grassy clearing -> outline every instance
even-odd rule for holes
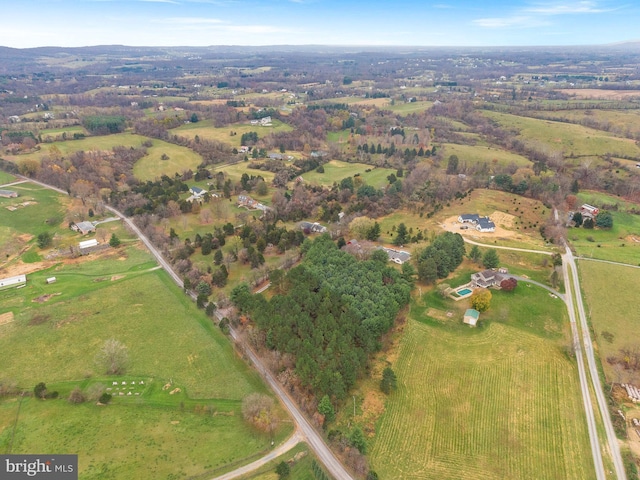
[[[240,147],[242,134],[254,131],[258,133],[259,139],[273,133],[291,131],[292,127],[278,120],[273,119],[272,126],[251,125],[250,123],[239,123],[217,128],[213,126],[212,120],[205,120],[194,123],[185,124],[170,131],[178,135],[193,138],[197,135],[202,139],[212,140],[231,145],[233,147]],[[232,137],[231,132],[235,133]]]
[[[136,162],[133,169],[134,175],[141,180],[153,180],[160,177],[164,174],[170,176],[184,171],[190,169],[195,171],[202,160],[201,156],[188,148],[155,139],[154,138],[152,147],[147,149],[147,155]],[[169,156],[168,160],[162,160],[163,155]]]
[[[52,149],[57,149],[61,155],[66,156],[78,151],[109,151],[115,146],[140,147],[142,143],[148,139],[145,137],[129,133],[122,133],[118,134],[101,136],[93,136],[78,140],[70,140],[43,145],[40,151],[28,154],[12,156],[10,155],[5,156],[6,159],[19,163],[25,159],[35,159],[39,161],[42,157],[50,155]]]
[[[433,106],[433,102],[425,101],[416,101],[418,102],[399,103],[399,102],[394,105],[389,104],[383,107],[385,110],[389,110],[401,114],[407,114],[425,111]]]
[[[26,388],[40,381],[53,382],[70,381],[101,373],[93,363],[93,358],[107,338],[117,338],[129,348],[131,366],[128,371],[131,375],[152,376],[164,382],[170,378],[193,398],[221,398],[240,399],[261,384],[235,357],[229,343],[175,286],[161,270],[148,271],[153,265],[148,256],[138,255],[142,263],[129,259],[120,261],[109,257],[95,263],[94,269],[80,265],[60,266],[30,275],[26,288],[1,292],[3,311],[14,311],[15,321],[1,332],[0,362],[3,366],[3,374]],[[56,284],[45,285],[46,276],[57,276]],[[47,301],[33,301],[43,295],[50,295]]]
[[[352,177],[358,173],[367,185],[371,185],[377,188],[381,188],[389,182],[386,177],[393,173],[395,174],[396,170],[392,169],[374,167],[370,165],[359,163],[349,163],[336,160],[332,160],[324,165],[324,173],[319,173],[315,171],[308,172],[302,175],[303,179],[307,182],[313,184],[319,184],[325,186],[331,186],[334,182],[338,182],[347,177]]]
[[[6,172],[0,170],[0,185],[11,183],[15,181],[16,181],[16,177]]]
[[[381,478],[468,478],[497,479],[507,478],[584,479],[594,477],[575,364],[560,351],[567,333],[564,305],[559,299],[549,303],[547,293],[520,285],[513,294],[495,293],[491,310],[480,317],[485,324],[473,330],[460,322],[465,301],[437,300],[429,295],[413,305],[393,368],[398,376],[398,391],[389,396],[371,450],[371,462]],[[453,317],[440,320],[426,316],[429,309],[454,311]]]
[[[474,165],[480,163],[485,163],[491,165],[500,165],[502,166],[514,164],[520,167],[526,167],[531,166],[531,162],[525,157],[493,147],[450,144],[443,144],[442,147],[444,151],[445,158],[454,155],[458,156],[460,163],[460,170],[464,171],[465,165]]]
[[[618,355],[620,348],[633,346],[637,345],[637,338],[630,336],[631,332],[636,332],[640,330],[640,315],[635,307],[637,300],[637,286],[640,281],[640,269],[586,260],[579,262],[581,284],[589,311],[591,323],[596,337],[598,351],[607,380],[617,382],[623,381],[605,359],[611,355]],[[603,332],[610,332],[612,336],[607,335],[603,336]]]
[[[40,401],[28,397],[23,401],[11,453],[47,451],[78,454],[80,477],[84,479],[125,478],[184,478],[202,474],[268,449],[269,438],[251,432],[239,414],[226,414],[220,411],[215,415],[181,411],[177,404],[170,408],[156,408],[142,404],[142,398],[135,399],[140,403],[127,405],[115,403],[107,407],[100,407],[90,402],[80,405],[71,405],[64,399]],[[4,400],[0,405],[0,426],[13,425],[18,402]],[[11,428],[6,428],[0,435],[0,445],[5,452]]]
[[[266,392],[260,378],[235,353],[230,343],[204,314],[172,282],[164,271],[155,269],[156,262],[136,245],[115,250],[92,261],[57,265],[29,275],[27,288],[0,291],[0,313],[13,312],[15,321],[0,327],[0,361],[3,379],[10,379],[28,391],[41,380],[60,393],[60,400],[37,401],[29,398],[22,405],[12,452],[54,451],[79,454],[81,478],[145,478],[151,470],[156,478],[188,477],[218,471],[225,466],[256,460],[269,446],[271,438],[247,428],[240,411],[242,398],[253,391]],[[84,389],[96,382],[111,387],[112,381],[146,380],[140,396],[117,396],[109,407],[99,407],[91,403],[73,406],[64,399],[76,385]],[[128,346],[129,364],[126,377],[105,377],[93,360],[104,341],[114,337]],[[6,451],[17,411],[17,400],[9,398],[0,402],[0,450]],[[286,421],[275,435],[276,442],[292,432]],[[173,396],[160,387],[168,382],[182,390]],[[47,286],[45,278],[56,275],[57,282]]]
[[[250,176],[262,176],[267,184],[270,185],[275,175],[273,172],[262,170],[248,168],[249,162],[241,162],[231,165],[227,165],[219,167],[215,166],[211,169],[214,173],[220,171],[226,173],[232,181],[236,182],[240,181],[241,177],[245,173]],[[269,160],[260,160],[264,162],[269,162]]]
[[[613,218],[613,226],[610,230],[575,228],[569,229],[567,235],[577,253],[582,256],[638,265],[640,261],[640,215],[629,213],[631,208],[640,209],[638,205],[607,195],[594,192],[585,192],[578,195],[579,203],[587,203],[598,206],[607,205],[617,205],[618,211],[611,211]]]
[[[612,134],[585,127],[578,125],[521,117],[514,115],[492,112],[482,112],[489,118],[498,122],[506,128],[517,130],[524,140],[544,145],[553,150],[562,152],[566,156],[574,155],[578,156],[597,155],[603,155],[607,154],[640,157],[640,149],[633,140],[616,137]]]

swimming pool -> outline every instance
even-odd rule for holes
[[[473,290],[466,288],[459,290],[457,292],[458,295],[463,296],[467,295],[473,292],[471,291]]]

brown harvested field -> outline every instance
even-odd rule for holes
[[[621,91],[617,90],[591,89],[561,89],[559,92],[569,95],[578,99],[595,99],[618,100],[626,100],[635,97],[640,97],[640,90],[625,90]]]

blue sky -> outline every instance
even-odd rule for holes
[[[582,45],[613,43],[640,39],[640,3],[636,0],[531,0],[496,1],[468,0],[305,0],[21,0],[5,1],[0,19],[0,45],[20,48],[40,46],[79,46],[113,44],[149,46],[266,45],[286,44],[456,46]]]

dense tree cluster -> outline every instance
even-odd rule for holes
[[[423,281],[430,283],[434,282],[439,278],[445,278],[461,264],[465,254],[464,240],[460,234],[448,232],[445,232],[435,238],[431,244],[417,254],[417,268],[418,278]]]
[[[303,264],[291,270],[284,281],[290,286],[286,294],[274,296],[268,303],[262,296],[251,296],[247,288],[235,288],[231,298],[241,310],[249,312],[260,330],[264,332],[265,347],[295,356],[295,371],[303,385],[320,397],[327,395],[336,399],[343,399],[367,363],[368,355],[379,347],[380,336],[390,328],[399,310],[409,301],[410,286],[395,269],[377,261],[359,261],[347,253],[340,251],[328,237],[324,236],[307,245]]]

